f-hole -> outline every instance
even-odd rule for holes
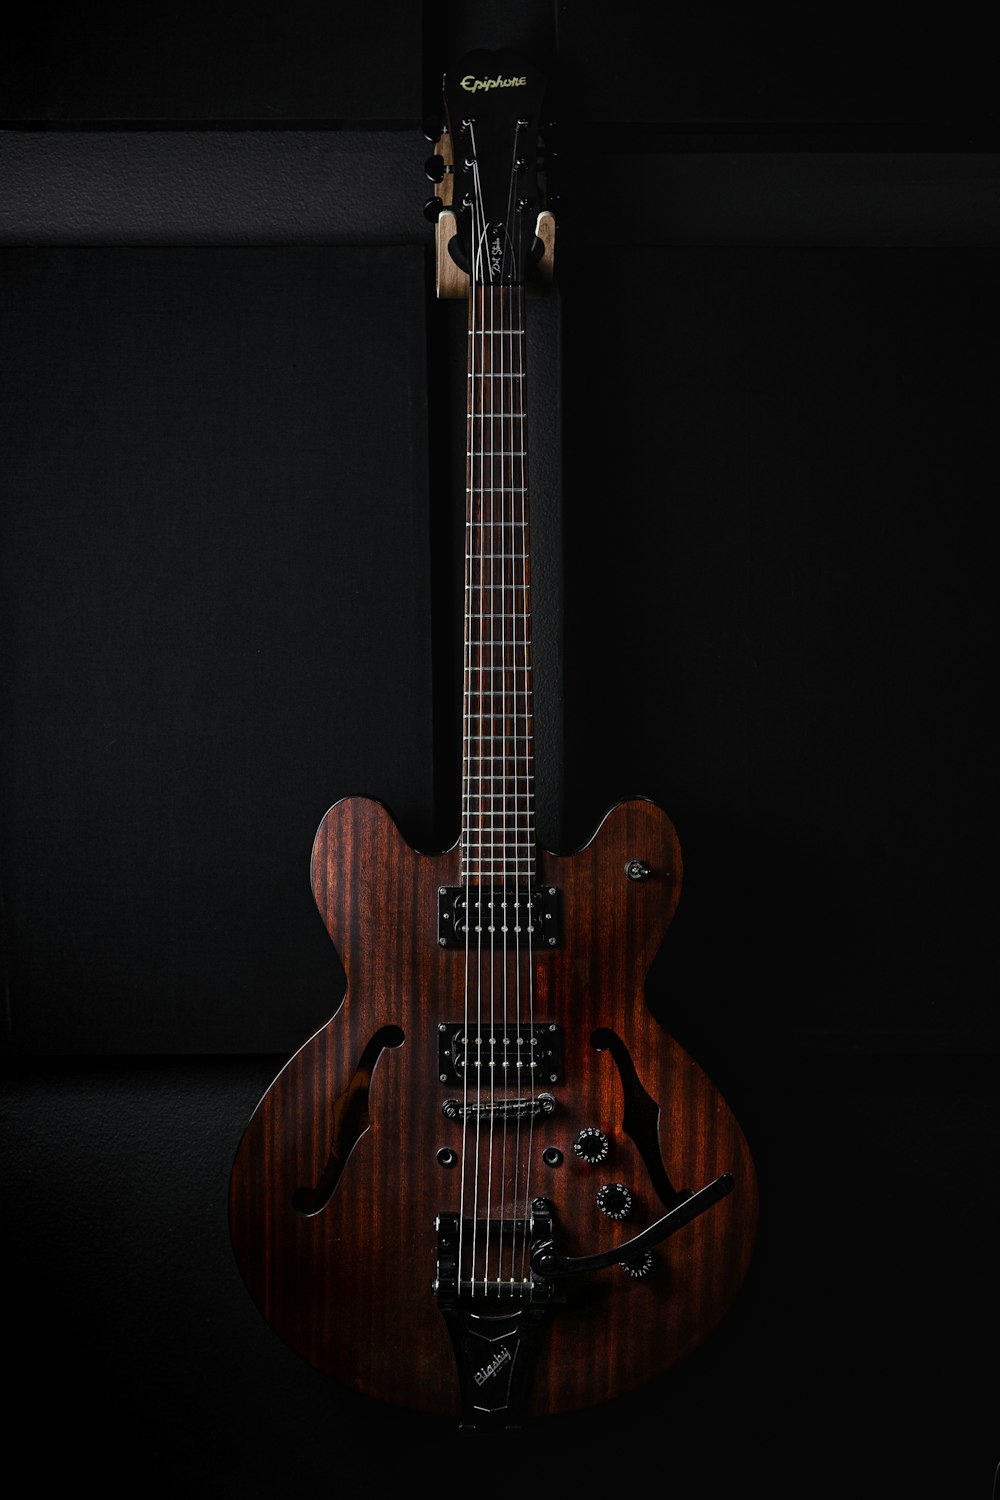
[[[399,1027],[388,1025],[376,1032],[363,1050],[356,1069],[346,1088],[334,1102],[332,1113],[332,1142],[326,1166],[316,1187],[299,1187],[292,1195],[292,1207],[305,1216],[315,1215],[326,1207],[332,1197],[348,1159],[357,1142],[370,1126],[368,1099],[372,1074],[382,1051],[387,1047],[399,1047],[404,1040],[404,1033]]]
[[[690,1190],[676,1190],[670,1180],[663,1162],[658,1139],[659,1106],[646,1091],[637,1074],[630,1052],[621,1038],[609,1028],[599,1028],[590,1036],[591,1045],[597,1050],[609,1050],[619,1072],[623,1097],[622,1130],[632,1138],[646,1167],[651,1183],[668,1211],[692,1195]]]

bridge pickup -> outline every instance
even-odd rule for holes
[[[438,1024],[438,1072],[441,1083],[466,1083],[479,1089],[518,1089],[519,1097],[509,1101],[513,1106],[523,1102],[520,1094],[534,1082],[540,1086],[561,1081],[561,1029],[553,1024],[518,1025],[514,1023],[489,1025],[457,1023]]]
[[[555,887],[538,887],[531,890],[513,884],[499,887],[475,886],[440,887],[438,893],[438,944],[446,948],[469,948],[477,951],[503,949],[526,952],[557,947],[562,943],[560,892]]]
[[[543,1092],[533,1099],[520,1098],[496,1100],[491,1102],[466,1103],[454,1098],[447,1098],[442,1105],[442,1112],[447,1119],[457,1120],[481,1117],[514,1118],[535,1118],[550,1115],[556,1110],[556,1100],[551,1093]]]

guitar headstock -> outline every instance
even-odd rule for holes
[[[546,86],[546,76],[515,52],[476,50],[465,55],[445,79],[444,94],[447,128],[438,145],[441,189],[440,208],[450,210],[439,224],[439,246],[474,285],[520,285],[528,282],[551,242],[554,224],[545,210],[545,176],[542,157],[542,112]],[[441,295],[462,295],[454,291],[443,291]]]

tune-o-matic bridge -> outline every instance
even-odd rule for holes
[[[526,888],[512,883],[506,886],[483,886],[477,885],[440,887],[438,891],[438,945],[447,948],[469,948],[477,951],[501,949],[527,951],[557,947],[562,943],[560,893],[556,887]]]
[[[471,1021],[438,1024],[438,1072],[441,1083],[467,1083],[481,1090],[511,1087],[520,1091],[560,1081],[561,1076],[561,1030],[553,1023],[521,1024],[481,1024]]]
[[[508,1119],[537,1118],[550,1115],[556,1110],[556,1099],[551,1093],[544,1092],[532,1098],[506,1098],[464,1102],[454,1098],[447,1098],[442,1105],[442,1112],[446,1118],[451,1120],[485,1117]]]

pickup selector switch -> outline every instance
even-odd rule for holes
[[[595,1165],[601,1162],[608,1156],[610,1143],[606,1134],[596,1127],[588,1127],[581,1131],[573,1147],[575,1154],[591,1165]]]
[[[620,1182],[612,1184],[605,1184],[599,1189],[596,1200],[598,1207],[603,1214],[612,1219],[618,1221],[624,1220],[630,1212],[632,1205],[632,1195],[626,1186]]]

